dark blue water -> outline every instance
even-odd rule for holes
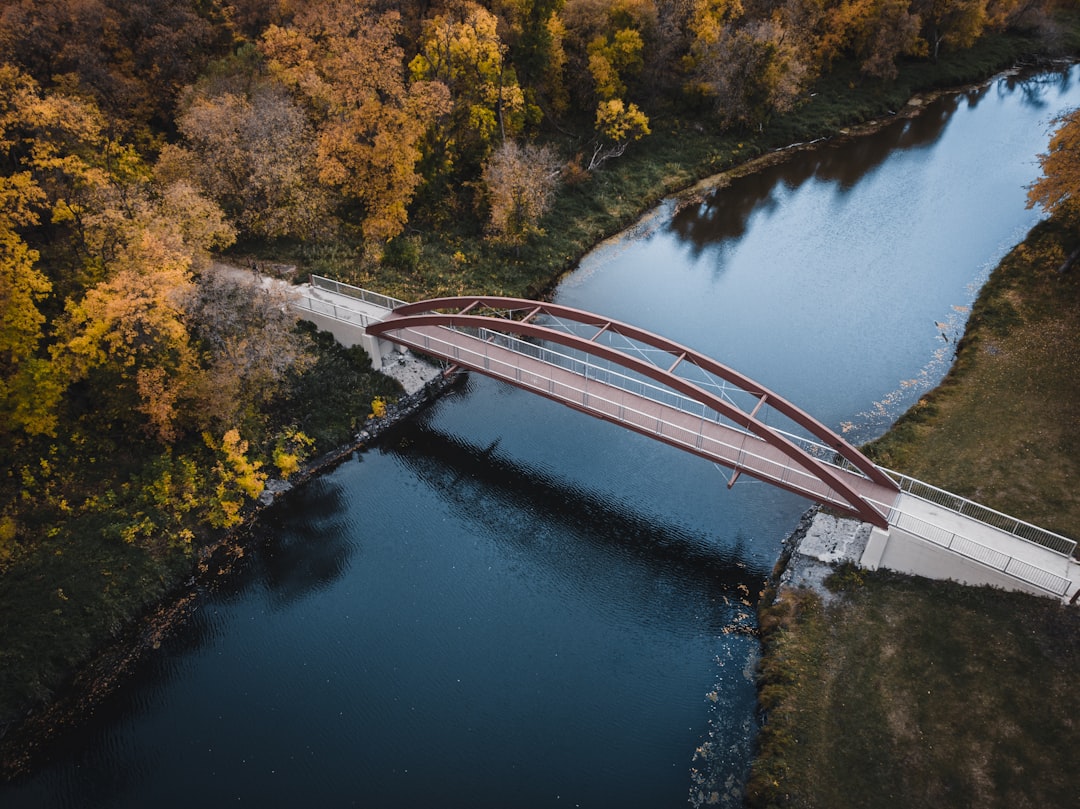
[[[729,492],[721,472],[700,459],[475,375],[469,381],[380,444],[287,498],[268,514],[263,540],[238,575],[205,592],[194,618],[26,780],[0,788],[3,807],[285,806],[674,807],[715,797],[736,806],[753,746],[755,640],[745,634],[762,583],[806,502],[743,477]],[[556,300],[650,328],[745,372],[860,441],[878,432],[945,371],[971,299],[993,264],[1037,219],[1024,205],[1024,187],[1038,174],[1034,156],[1046,147],[1049,118],[1080,101],[1076,71],[1023,84],[1009,78],[934,104],[924,116],[854,142],[830,144],[739,182],[678,213],[671,202],[626,236],[597,250],[557,289]]]

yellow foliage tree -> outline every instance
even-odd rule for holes
[[[595,147],[588,166],[589,171],[594,170],[608,159],[622,155],[629,144],[650,134],[648,117],[634,104],[626,105],[620,98],[599,102],[595,119],[595,128],[601,138]]]
[[[187,185],[165,188],[158,199],[135,196],[121,225],[115,227],[120,242],[112,248],[116,255],[108,266],[108,277],[88,289],[83,296],[67,300],[65,317],[58,323],[56,343],[50,348],[55,367],[61,370],[67,383],[84,379],[101,367],[116,375],[138,401],[137,410],[147,418],[145,429],[166,444],[176,437],[177,399],[192,389],[199,374],[199,356],[191,342],[184,305],[193,292],[192,266],[206,263],[210,246],[228,244],[233,235],[216,208]]]
[[[458,144],[456,151],[472,146],[485,153],[497,133],[502,138],[513,137],[521,131],[529,112],[513,69],[505,59],[506,49],[497,32],[497,17],[475,2],[466,2],[443,14],[437,15],[426,24],[420,52],[409,64],[413,79],[441,81],[449,87],[454,103],[454,111],[449,140]],[[539,117],[539,110],[532,110],[532,117]]]
[[[300,465],[314,446],[314,440],[298,429],[291,427],[285,430],[277,439],[273,453],[274,463],[283,479],[287,479],[299,469]]]
[[[612,37],[596,37],[588,45],[588,66],[595,85],[595,90],[600,99],[613,99],[624,95],[627,90],[624,77],[640,72],[643,65],[644,42],[639,32],[633,29],[628,28],[616,31]]]
[[[45,319],[36,305],[51,292],[52,285],[36,267],[38,253],[27,246],[16,231],[16,225],[32,223],[35,219],[28,206],[41,196],[25,174],[0,179],[0,425],[0,432],[10,433],[19,429],[31,435],[53,432],[56,424],[55,404],[60,391],[48,364],[36,355]]]
[[[1038,156],[1043,175],[1028,188],[1028,207],[1039,206],[1046,212],[1061,212],[1080,216],[1080,109],[1076,109],[1055,120],[1056,130],[1051,138],[1047,152]]]
[[[37,305],[57,291],[56,286],[38,267],[39,254],[24,242],[21,230],[40,224],[40,211],[52,208],[53,222],[63,218],[56,205],[58,194],[75,187],[88,188],[107,175],[96,163],[107,149],[102,135],[103,121],[92,104],[56,93],[43,94],[36,83],[13,67],[0,64],[0,154],[9,172],[0,177],[0,426],[0,434],[53,434],[57,425],[56,406],[64,389],[64,380],[39,350],[45,320]]]
[[[212,526],[222,528],[235,526],[242,521],[241,510],[247,500],[257,498],[263,491],[267,477],[266,473],[261,471],[261,462],[249,459],[247,455],[249,447],[248,442],[241,439],[238,429],[227,430],[219,442],[208,432],[203,434],[204,443],[216,453],[218,459],[213,470],[215,481],[215,496],[209,505],[207,517]]]

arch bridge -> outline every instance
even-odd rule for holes
[[[379,321],[366,324],[366,333],[528,390],[588,414],[612,422],[734,470],[728,487],[743,473],[854,515],[884,530],[900,491],[897,483],[847,441],[801,409],[734,370],[706,356],[643,329],[574,308],[526,299],[483,296],[461,296],[398,304]]]

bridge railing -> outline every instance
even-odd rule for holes
[[[353,285],[347,284],[317,275],[311,275],[309,279],[312,287],[335,293],[342,296],[356,299],[368,304],[389,310],[403,305],[407,302]]]
[[[1031,543],[1037,544],[1063,556],[1071,557],[1074,553],[1078,542],[1049,531],[914,478],[882,467],[883,471],[898,483],[903,491]]]
[[[1037,526],[904,474],[882,467],[878,467],[900,485],[902,491],[933,503],[951,511],[1027,542],[1039,545],[1063,556],[1070,557],[1074,555],[1077,545],[1076,541]],[[846,471],[860,474],[856,467],[836,453],[833,449],[805,437],[777,430],[810,454],[827,464]]]
[[[372,322],[372,318],[362,312],[347,306],[340,306],[334,303],[303,294],[296,294],[290,300],[290,307],[296,310],[302,310],[322,315],[340,321],[365,328]]]
[[[490,330],[464,328],[459,330],[512,351],[570,371],[591,380],[595,380],[674,408],[682,412],[724,425],[747,435],[754,435],[750,431],[703,403],[644,378],[602,366],[561,350]],[[734,406],[744,409],[757,403],[757,398],[738,389],[717,386],[713,391]],[[796,434],[772,427],[776,431],[803,446],[815,448],[815,457],[826,458],[835,451]],[[748,401],[741,405],[735,399],[740,395]],[[850,468],[858,474],[858,469]]]
[[[890,517],[890,522],[899,528],[960,555],[1058,596],[1063,596],[1071,584],[1069,579],[1022,560],[910,514],[901,512]]]
[[[715,458],[723,458],[725,463],[736,467],[755,470],[753,475],[767,479],[819,501],[845,508],[847,502],[818,477],[790,459],[781,461],[754,451],[765,443],[753,434],[730,425],[723,425],[740,436],[736,444],[705,432],[705,424],[720,422],[713,414],[688,413],[699,420],[699,427],[678,424],[633,406],[628,400],[612,398],[609,393],[612,389],[635,394],[633,389],[611,384],[591,376],[586,379],[579,369],[574,374],[582,378],[581,384],[557,380],[550,376],[539,376],[532,372],[523,373],[520,365],[488,353],[486,346],[478,350],[436,336],[429,332],[416,331],[413,345],[422,351],[435,351],[446,358],[482,369],[493,377],[511,380],[521,387],[577,405],[642,432],[653,434],[670,444]],[[544,347],[526,343],[529,357],[543,361]],[[649,396],[641,396],[646,400],[679,409]],[[507,335],[497,334],[499,346],[507,340]],[[469,333],[475,339],[477,330],[449,330]],[[565,370],[574,370],[568,366],[546,363]],[[641,382],[625,377],[620,382]],[[578,363],[582,360],[557,353]],[[589,381],[600,383],[590,389]]]

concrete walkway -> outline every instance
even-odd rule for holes
[[[928,522],[933,521],[962,537],[1004,557],[988,556],[986,564],[936,543],[892,526],[888,534],[854,518],[836,516],[818,510],[792,536],[791,556],[780,578],[780,587],[807,587],[817,592],[826,604],[835,597],[824,584],[825,579],[845,562],[871,569],[882,568],[933,579],[950,580],[973,586],[992,586],[1058,599],[1066,603],[1080,590],[1080,562],[988,526],[916,497],[904,495],[900,504],[910,514]],[[1042,579],[1052,590],[1002,571],[1009,559],[1021,565],[1031,565],[1035,570],[1013,566],[1013,570],[1030,579],[1038,579],[1040,570],[1061,578],[1063,594],[1055,579]]]

